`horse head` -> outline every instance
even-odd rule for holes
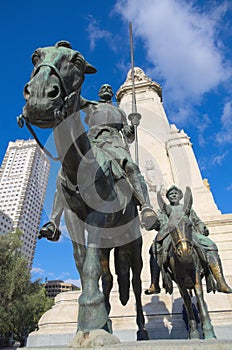
[[[40,48],[35,51],[32,56],[32,60],[34,67],[30,80],[24,87],[24,96],[26,104],[23,110],[23,116],[26,121],[41,128],[54,128],[60,121],[66,117],[68,111],[74,112],[80,109],[80,91],[86,74],[96,73],[96,69],[85,60],[81,53],[72,49],[71,45],[65,41],[60,41],[55,46]]]

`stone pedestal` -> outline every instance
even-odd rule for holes
[[[94,347],[95,350],[103,350],[101,349],[108,350],[135,350],[133,349],[142,350],[191,350],[231,350],[231,341],[225,340],[210,340],[206,341],[202,340],[193,340],[189,341],[181,340],[174,340],[170,341],[164,340],[153,340],[149,341],[131,342],[126,342],[114,345],[110,345],[103,348],[101,347]],[[41,350],[66,350],[71,349],[66,347],[41,347]],[[31,347],[21,348],[23,350],[38,350],[37,348]]]

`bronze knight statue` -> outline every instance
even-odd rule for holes
[[[152,229],[157,217],[149,202],[147,190],[144,180],[138,168],[131,158],[127,143],[133,141],[134,127],[127,124],[126,117],[123,111],[111,103],[112,89],[107,83],[102,86],[99,93],[100,102],[88,101],[81,97],[81,88],[87,74],[96,73],[95,67],[88,63],[81,53],[73,49],[68,41],[61,41],[52,46],[37,49],[32,56],[34,67],[29,81],[24,88],[24,97],[26,101],[22,115],[17,119],[20,127],[25,123],[30,132],[47,155],[52,155],[40,142],[32,126],[36,126],[43,129],[52,129],[57,152],[61,167],[57,180],[57,187],[53,205],[52,220],[41,228],[40,236],[56,242],[60,235],[59,225],[61,216],[64,211],[65,222],[73,247],[73,253],[81,281],[82,291],[78,301],[78,329],[77,334],[72,342],[72,346],[76,347],[90,340],[92,345],[119,342],[111,335],[112,329],[109,316],[110,308],[109,295],[113,284],[110,269],[110,251],[114,248],[115,266],[119,288],[119,299],[124,306],[128,302],[130,293],[130,283],[132,283],[136,304],[136,320],[138,327],[137,340],[148,340],[141,300],[142,240],[139,223],[138,208],[141,207],[141,219],[146,229]],[[89,126],[88,133],[83,122],[83,111]],[[100,277],[102,281],[102,291],[99,287]]]
[[[123,172],[128,179],[133,191],[133,193],[136,198],[141,209],[141,221],[147,230],[153,230],[157,217],[151,206],[146,184],[144,179],[140,172],[139,168],[132,159],[129,150],[128,143],[134,142],[134,125],[128,125],[125,112],[120,108],[113,105],[112,100],[113,95],[112,87],[108,84],[103,84],[98,92],[99,98],[98,102],[84,100],[82,97],[81,101],[82,105],[81,109],[86,113],[85,122],[89,125],[88,137],[94,144],[112,157],[112,160],[116,160],[122,170],[120,171],[118,167],[113,167],[114,172],[114,176],[120,178]],[[61,170],[57,179],[57,187],[54,199],[51,220],[42,227],[40,231],[39,238],[46,237],[51,240],[55,241],[59,239],[61,233],[59,229],[60,220],[63,212],[63,208],[62,201],[60,197],[60,179],[63,175]]]

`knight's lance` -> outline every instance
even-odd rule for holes
[[[132,24],[130,21],[130,47],[131,61],[131,65],[132,85],[132,113],[129,114],[128,117],[134,127],[135,131],[135,160],[137,164],[138,166],[139,164],[138,143],[138,137],[137,128],[140,122],[141,116],[137,111],[136,99],[135,88],[134,69],[134,62],[133,43],[132,28]]]

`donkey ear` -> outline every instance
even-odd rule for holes
[[[187,186],[186,189],[184,197],[184,212],[189,216],[192,206],[193,202],[193,198],[191,188]]]
[[[161,210],[161,211],[165,212],[168,217],[169,217],[171,213],[171,209],[170,208],[165,202],[163,199],[163,198],[160,191],[158,191],[157,194],[157,199],[159,206]]]

